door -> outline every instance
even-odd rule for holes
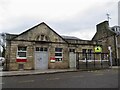
[[[48,69],[48,53],[47,48],[41,48],[37,47],[35,53],[35,69],[38,69],[43,70]],[[39,48],[39,49],[38,50],[38,48]]]
[[[72,68],[76,68],[76,54],[74,52],[70,52],[69,55],[69,67]]]

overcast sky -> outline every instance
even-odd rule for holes
[[[96,24],[97,24],[105,20],[107,20],[107,18],[106,14],[109,13],[111,18],[110,21],[110,26],[118,25],[118,1],[120,0],[0,0],[0,33],[3,32],[11,33],[16,34],[22,33],[24,31],[42,22],[44,22],[47,24],[54,30],[59,34],[62,35],[75,36],[81,39],[84,39],[89,40],[92,38],[96,31]]]

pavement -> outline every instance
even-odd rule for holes
[[[0,77],[13,76],[20,76],[24,75],[22,76],[27,75],[33,75],[42,74],[46,74],[59,73],[67,72],[71,72],[80,71],[76,69],[54,69],[40,70],[27,70],[13,71],[2,71],[2,68],[0,68]],[[120,67],[116,66],[111,67],[113,68],[109,68],[112,69],[117,69]]]
[[[1,71],[0,73],[0,77],[11,76],[17,76],[28,75],[32,75],[43,74],[47,74],[58,73],[69,72],[78,71],[75,69],[49,69],[45,70],[27,70],[13,71]]]

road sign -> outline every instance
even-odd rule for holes
[[[101,53],[102,52],[102,48],[100,46],[96,46],[95,49],[96,54],[97,53]]]

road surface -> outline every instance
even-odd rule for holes
[[[2,79],[2,88],[118,88],[118,71],[116,70],[106,69],[108,70],[104,70],[88,71],[71,72],[61,73],[52,74],[36,75],[20,76],[4,77]]]

